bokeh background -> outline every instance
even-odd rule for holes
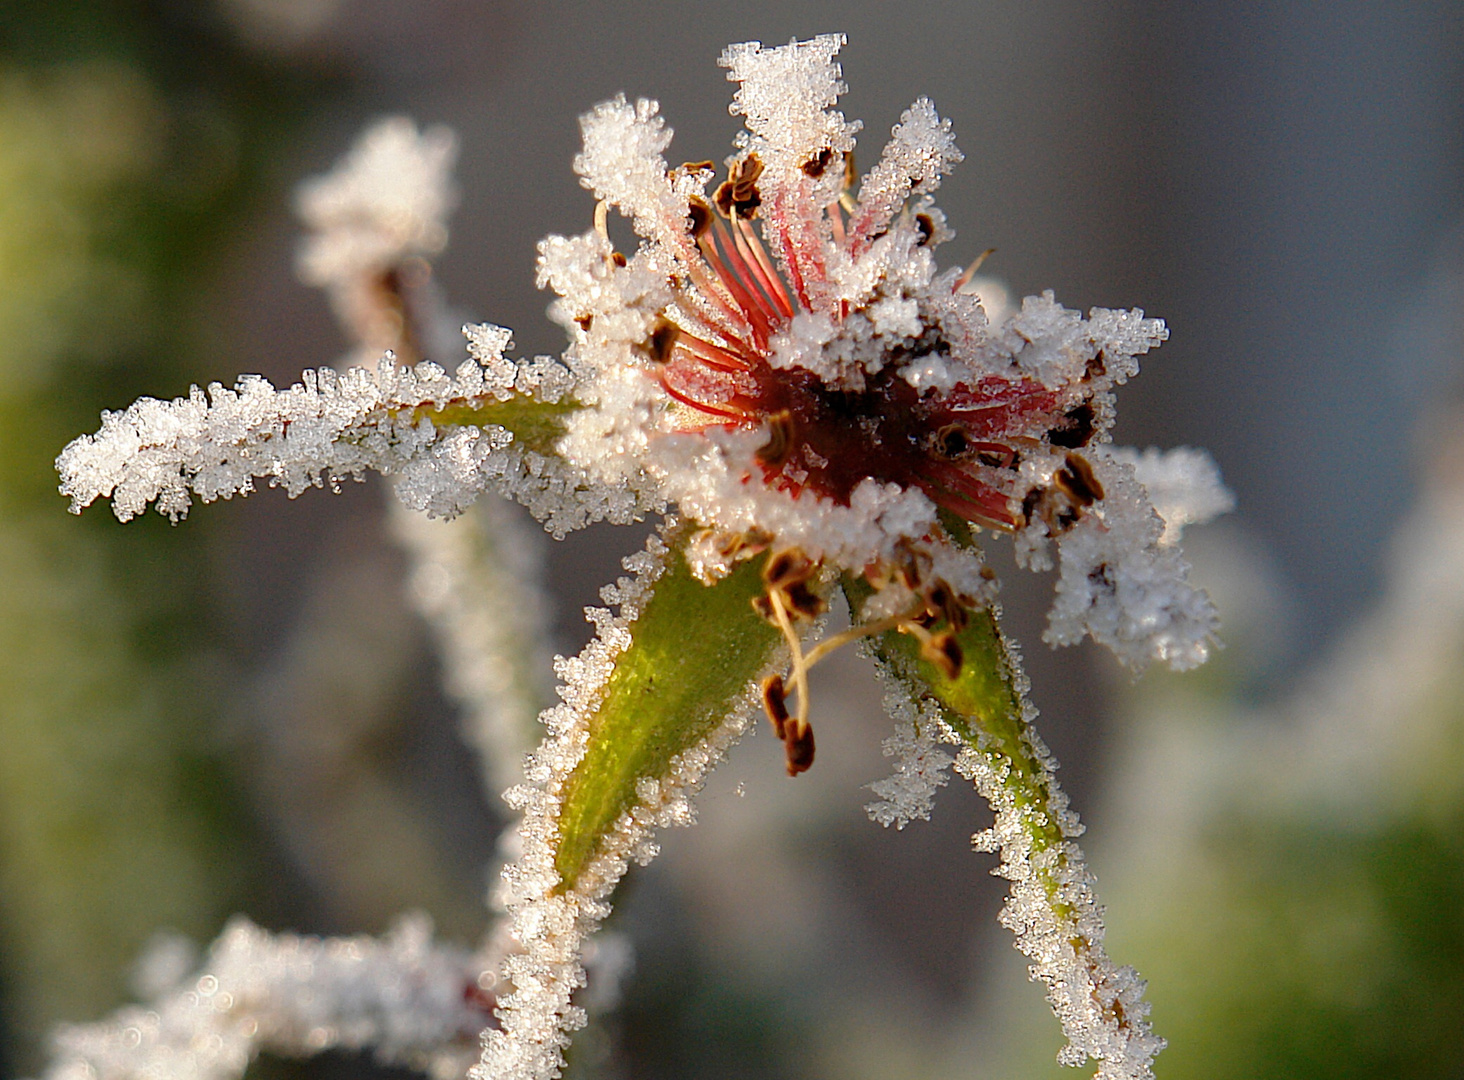
[[[1066,785],[1085,818],[1116,955],[1149,975],[1164,1077],[1464,1077],[1464,478],[1464,3],[762,2],[731,4],[349,0],[5,0],[0,6],[0,1071],[35,1076],[55,1022],[96,1018],[129,997],[129,965],[160,929],[209,941],[236,910],[276,930],[379,932],[402,909],[427,909],[443,933],[471,942],[486,924],[482,898],[504,816],[458,733],[428,634],[411,609],[379,482],[288,501],[278,491],[200,509],[183,524],[66,515],[50,461],[104,409],[253,371],[285,384],[345,349],[322,298],[293,280],[292,187],[339,156],[366,120],[397,111],[459,131],[461,205],[439,279],[464,315],[512,326],[525,353],[561,348],[531,277],[537,238],[586,228],[593,205],[570,171],[580,111],[618,91],[661,99],[684,159],[721,158],[736,128],[717,55],[727,42],[846,31],[844,112],[863,119],[866,162],[911,99],[931,95],[968,155],[940,199],[960,237],[943,252],[952,264],[997,247],[987,267],[1018,295],[1051,287],[1068,306],[1142,306],[1174,331],[1121,401],[1120,442],[1208,446],[1240,499],[1235,516],[1193,533],[1187,548],[1223,608],[1227,649],[1202,674],[1133,680],[1087,647],[1053,654],[1039,644],[1048,580],[1008,577],[1007,604]],[[698,828],[666,837],[664,857],[631,877],[614,924],[637,948],[623,1004],[576,1045],[573,1071],[606,1078],[1054,1076],[1058,1032],[995,919],[1002,888],[965,840],[988,815],[959,783],[942,793],[934,821],[887,834],[862,814],[885,730],[870,682],[852,657],[822,680],[819,765],[788,782],[775,740],[749,738],[707,785]],[[570,653],[588,636],[579,614],[642,533],[602,527],[547,550],[557,649]],[[307,1063],[261,1060],[259,1076],[372,1075],[370,1061],[336,1055]]]

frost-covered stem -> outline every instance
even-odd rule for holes
[[[98,1023],[64,1026],[54,1036],[55,1058],[44,1080],[237,1080],[261,1051],[284,1056],[309,1056],[330,1049],[371,1050],[379,1063],[414,1067],[439,1080],[460,1077],[473,1057],[474,1037],[488,1021],[492,991],[479,982],[484,963],[496,968],[496,958],[434,943],[430,919],[416,915],[403,918],[381,940],[367,936],[323,938],[266,932],[240,916],[232,920],[198,969],[189,964],[189,949],[179,940],[164,941],[142,964],[153,994],[145,1006],[129,1006]]]
[[[521,778],[521,760],[538,736],[537,716],[547,702],[551,658],[547,644],[548,601],[540,585],[543,538],[519,519],[520,512],[498,499],[480,499],[462,516],[451,521],[431,520],[393,501],[390,511],[392,533],[410,559],[408,588],[411,601],[431,626],[443,665],[445,687],[463,711],[463,735],[476,751],[489,793],[494,797]]]
[[[1001,635],[994,610],[977,612],[960,637],[966,661],[957,680],[946,679],[935,666],[921,658],[914,640],[893,631],[873,640],[871,650],[892,697],[914,715],[931,716],[943,726],[946,740],[962,746],[954,768],[973,783],[994,810],[994,826],[972,838],[975,848],[1000,853],[999,875],[1010,879],[1011,890],[999,920],[1016,935],[1016,947],[1032,961],[1028,973],[1046,986],[1048,1000],[1069,1041],[1058,1061],[1077,1066],[1090,1057],[1098,1061],[1097,1080],[1149,1080],[1153,1058],[1166,1044],[1149,1030],[1143,982],[1131,968],[1115,966],[1104,951],[1102,916],[1077,838],[1083,829],[1055,779],[1056,762],[1032,726],[1037,712],[1026,699],[1028,686],[1013,646]],[[856,611],[868,588],[851,578],[845,586]]]

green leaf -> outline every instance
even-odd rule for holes
[[[554,443],[564,434],[564,419],[582,406],[575,400],[566,399],[553,403],[539,401],[520,395],[505,401],[489,400],[485,402],[464,401],[451,403],[438,410],[424,408],[414,410],[414,417],[427,416],[437,427],[471,426],[484,427],[496,425],[509,431],[517,444],[544,455],[555,455]]]
[[[761,558],[742,563],[726,579],[708,587],[693,577],[683,556],[687,532],[670,539],[669,564],[631,629],[631,644],[617,659],[601,702],[590,720],[587,752],[565,783],[555,863],[562,891],[572,887],[604,835],[622,813],[637,804],[636,782],[643,777],[661,778],[670,770],[672,759],[706,739],[737,705],[749,686],[765,669],[780,639],[780,634],[754,611],[750,602],[763,591]]]

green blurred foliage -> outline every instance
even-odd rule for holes
[[[170,6],[101,0],[8,0],[0,19],[0,702],[0,982],[10,1067],[37,1069],[45,1034],[58,1020],[97,1017],[126,996],[126,972],[149,936],[165,926],[207,941],[252,887],[247,824],[208,736],[229,681],[200,598],[206,568],[201,545],[157,520],[122,531],[103,511],[71,519],[57,493],[52,459],[69,438],[96,427],[99,410],[187,381],[198,348],[188,318],[197,284],[268,167],[269,153],[325,85],[273,69],[238,49],[202,15],[206,5]]]

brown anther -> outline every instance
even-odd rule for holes
[[[1078,449],[1086,445],[1096,432],[1096,419],[1092,405],[1086,401],[1067,411],[1060,422],[1048,432],[1048,441],[1054,446],[1066,449]]]
[[[756,153],[750,153],[745,158],[733,162],[729,169],[729,177],[715,191],[713,201],[720,213],[726,218],[739,217],[746,219],[752,218],[762,202],[757,182],[763,171],[763,165]]]
[[[782,588],[808,581],[817,570],[817,566],[799,548],[784,548],[770,556],[765,565],[762,574],[765,583],[771,587]]]
[[[977,452],[974,459],[980,464],[994,468],[1013,468],[1016,463],[1016,455],[1009,451],[1005,453],[990,449],[984,449]]]
[[[997,577],[995,570],[988,566],[983,566],[979,572],[979,576],[986,581],[994,581]]]
[[[780,467],[788,458],[793,451],[795,429],[791,411],[784,409],[770,415],[767,419],[769,434],[768,441],[755,451],[755,457],[762,464],[771,468]]]
[[[715,166],[713,162],[709,160],[697,162],[687,162],[680,165],[674,172],[689,175],[704,172],[711,172],[715,170]]]
[[[823,175],[834,160],[834,153],[831,147],[825,147],[814,156],[801,165],[802,172],[811,178],[817,179]]]
[[[743,158],[733,163],[729,170],[729,179],[736,184],[753,183],[759,179],[765,169],[758,153],[750,152]]]
[[[826,607],[826,601],[812,590],[805,581],[783,587],[781,594],[785,606],[793,616],[812,619],[822,614]]]
[[[611,259],[615,266],[619,268],[623,268],[627,266],[627,259],[621,252],[612,252]]]
[[[924,246],[928,245],[934,236],[935,230],[934,220],[929,214],[922,213],[915,215],[915,224],[920,234],[919,245]]]
[[[852,189],[857,178],[854,151],[846,151],[843,156],[844,168],[844,172],[843,185],[845,189]]]
[[[964,429],[959,424],[948,424],[937,430],[935,438],[935,444],[938,451],[944,456],[951,459],[957,459],[965,455],[969,448],[969,440]]]
[[[1101,350],[1086,362],[1085,369],[1085,378],[1094,379],[1102,377],[1107,374],[1105,353]]]
[[[593,323],[593,315],[588,314],[578,317],[574,320],[581,330],[585,332],[589,331]]]
[[[922,588],[931,565],[931,559],[928,552],[916,549],[906,540],[902,540],[897,543],[894,567],[894,573],[897,580],[909,590],[918,591]]]
[[[650,337],[644,347],[645,353],[652,362],[662,364],[668,362],[681,333],[680,328],[674,323],[662,316],[657,318]]]
[[[762,699],[764,709],[780,741],[786,739],[786,726],[790,717],[786,703],[786,690],[782,675],[774,674],[767,677],[762,684]]]
[[[688,213],[688,225],[691,236],[698,240],[712,227],[713,213],[709,204],[702,198],[694,196],[690,199]]]
[[[721,555],[728,558],[743,557],[763,551],[771,544],[774,536],[759,527],[754,526],[743,532],[734,533],[724,537],[718,550]]]
[[[1038,488],[1031,488],[1023,498],[1021,513],[1023,524],[1030,524],[1036,517],[1043,501],[1043,491]]]
[[[967,620],[967,610],[949,584],[941,579],[935,579],[926,592],[924,598],[928,609],[943,618],[954,631],[958,632],[965,627]]]
[[[1079,506],[1085,507],[1103,498],[1104,491],[1087,460],[1078,455],[1070,453],[1065,456],[1064,468],[1057,471],[1054,476],[1054,483]]]
[[[921,653],[922,657],[939,667],[947,679],[954,680],[959,676],[963,662],[963,651],[954,633],[947,632],[932,636],[922,644]]]
[[[775,593],[788,617],[795,619],[816,617],[826,609],[826,601],[809,586],[818,569],[818,564],[809,560],[798,548],[788,548],[771,554],[764,566],[762,575],[766,586],[766,594],[753,598],[752,605],[759,614],[775,624],[779,620],[771,598]]]
[[[801,724],[795,721],[786,724],[784,740],[787,772],[790,777],[796,776],[810,768],[814,760],[815,752],[815,743],[812,727],[805,722]]]

